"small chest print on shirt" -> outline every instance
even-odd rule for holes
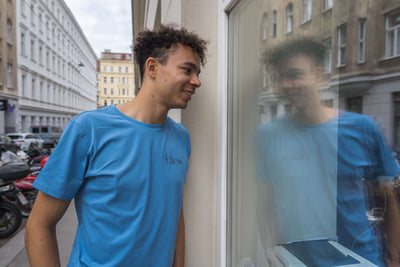
[[[181,158],[176,157],[173,155],[171,155],[167,153],[165,153],[164,156],[164,160],[166,165],[181,165],[182,163],[182,162]]]

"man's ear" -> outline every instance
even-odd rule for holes
[[[145,73],[152,79],[154,79],[157,75],[159,61],[153,57],[150,57],[146,60],[145,65]]]

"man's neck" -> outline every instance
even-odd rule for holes
[[[314,106],[310,106],[305,108],[299,109],[293,114],[293,118],[297,123],[307,125],[311,125],[323,123],[329,120],[335,116],[336,115],[336,111],[335,109],[323,106],[321,104],[317,104]]]
[[[135,98],[128,102],[116,106],[121,112],[130,117],[134,119],[145,123],[156,124],[163,124],[167,117],[168,113],[168,109],[161,105],[157,103],[157,99],[155,99],[155,96],[151,91],[146,88],[142,87],[138,94]]]

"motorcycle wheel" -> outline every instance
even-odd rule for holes
[[[10,203],[6,203],[2,202],[1,204],[0,202],[0,238],[6,237],[10,235],[16,231],[19,227],[21,224],[22,219],[21,214],[18,208],[14,205]]]
[[[20,202],[18,206],[21,212],[21,214],[23,217],[27,217],[29,216],[34,204],[37,194],[37,190],[28,190],[22,192],[28,202],[26,205],[22,205]]]

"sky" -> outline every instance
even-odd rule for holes
[[[127,53],[131,52],[132,36],[131,7],[131,0],[64,0],[66,4],[70,9],[97,56],[100,57],[100,53],[106,49],[111,49],[112,52],[123,52]]]

